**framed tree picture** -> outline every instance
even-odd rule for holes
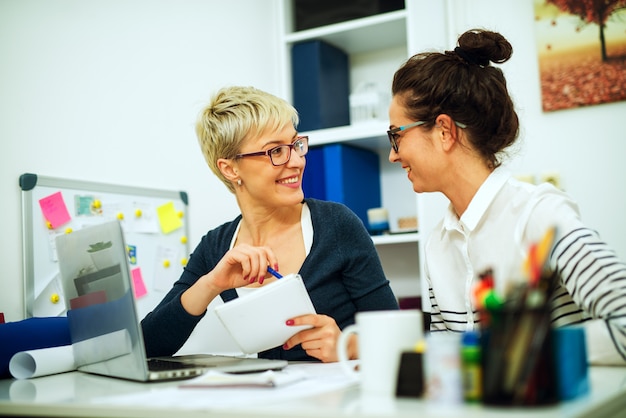
[[[550,111],[626,100],[626,0],[533,0],[535,13],[535,30],[541,81],[542,105],[544,111]]]

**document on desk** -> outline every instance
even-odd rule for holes
[[[165,408],[172,407],[180,409],[204,409],[245,408],[261,405],[276,404],[286,401],[309,397],[342,389],[356,384],[357,380],[352,376],[347,375],[338,363],[319,363],[307,362],[301,363],[289,364],[283,371],[299,377],[298,381],[272,386],[211,386],[181,387],[182,382],[175,386],[133,394],[101,397],[93,400],[94,404],[104,404],[121,406],[148,405]]]
[[[210,371],[198,377],[182,382],[180,388],[197,388],[220,387],[278,387],[297,382],[306,378],[306,374],[300,371],[286,370],[277,371],[270,370],[258,373],[245,373],[239,374]]]

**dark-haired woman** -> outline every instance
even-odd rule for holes
[[[395,74],[392,86],[393,99],[389,109],[391,150],[389,160],[402,166],[415,192],[441,192],[451,201],[447,211],[426,242],[426,277],[431,305],[431,331],[461,332],[476,328],[479,315],[472,293],[475,282],[486,269],[493,269],[496,291],[503,295],[510,286],[510,280],[525,280],[522,267],[532,243],[539,242],[547,231],[556,226],[557,231],[549,262],[560,278],[551,300],[553,326],[584,324],[590,362],[626,365],[626,267],[597,233],[582,223],[576,202],[550,184],[532,185],[518,181],[500,165],[507,149],[517,141],[519,122],[502,70],[492,65],[506,62],[512,55],[512,45],[500,33],[475,29],[461,35],[454,51],[420,53],[407,60]]]

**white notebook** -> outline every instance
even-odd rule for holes
[[[282,345],[292,336],[301,330],[311,328],[311,326],[287,326],[286,321],[297,316],[316,313],[300,274],[290,274],[215,308],[216,315],[220,320],[243,352],[247,354],[252,354]]]

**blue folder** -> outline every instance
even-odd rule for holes
[[[316,40],[295,44],[292,49],[292,64],[293,104],[300,116],[299,131],[307,131],[349,125],[350,121],[349,96],[349,79],[348,56],[341,50],[326,42]]]

